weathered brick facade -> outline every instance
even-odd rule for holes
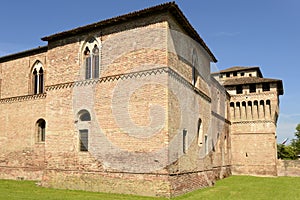
[[[268,173],[273,170],[277,148],[273,146],[276,127],[271,123],[251,130],[263,135],[261,150],[267,152],[250,164],[243,160],[237,152],[241,144],[257,138],[240,137],[240,130],[245,128],[245,124],[230,120],[230,102],[237,98],[230,95],[223,86],[210,75],[210,63],[217,60],[174,3],[165,4],[46,37],[42,39],[48,42],[47,46],[0,58],[0,142],[2,147],[0,151],[0,178],[40,180],[42,185],[48,187],[171,197],[200,188],[213,185],[216,180],[230,175],[232,168],[237,171],[246,168],[255,166],[255,162],[266,162],[271,169],[262,168]],[[277,104],[275,92],[271,104]],[[264,141],[270,141],[270,145],[265,145]],[[273,154],[273,158],[266,157]],[[263,132],[268,127],[267,133]]]

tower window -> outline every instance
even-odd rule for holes
[[[270,84],[268,83],[263,83],[262,86],[263,91],[270,91]]]
[[[250,84],[249,87],[250,93],[255,93],[256,91],[256,84]]]
[[[236,94],[242,94],[243,93],[243,89],[242,85],[237,85],[236,88]]]

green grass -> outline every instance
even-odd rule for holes
[[[289,200],[300,199],[300,177],[275,177],[273,178],[267,177],[235,176],[234,176],[218,181],[214,187],[212,187],[196,191],[174,198],[174,200],[194,200],[203,199],[208,200],[212,199],[215,200],[222,199],[220,200],[248,199],[255,200],[264,199],[280,200],[285,199]],[[31,181],[22,181],[0,180],[0,200],[41,200],[45,199],[50,200],[103,200],[154,200],[166,199],[164,198],[158,198],[144,197],[129,195],[98,193],[80,191],[62,190],[44,188],[36,186],[35,182]]]

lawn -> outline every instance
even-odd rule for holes
[[[296,199],[300,199],[300,177],[272,177],[274,178],[267,177],[235,176],[231,176],[231,177],[218,181],[214,187],[204,189],[192,192],[173,199],[176,200],[183,200],[181,199],[194,200],[203,199],[207,200],[211,199],[215,200],[222,199],[228,199],[232,200],[237,199],[239,200],[244,199],[258,200],[259,199],[276,199],[280,200],[285,199],[289,200]],[[35,182],[31,181],[22,181],[0,180],[0,200],[41,200],[45,199],[50,200],[97,200],[150,200],[155,200],[166,199],[164,198],[158,198],[144,197],[129,195],[112,194],[102,193],[97,193],[80,191],[60,190],[44,188],[36,186]]]

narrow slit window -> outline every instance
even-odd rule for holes
[[[198,141],[197,142],[199,147],[201,147],[203,142],[202,140],[203,134],[203,130],[202,121],[199,117],[198,124]]]
[[[46,123],[44,119],[39,119],[36,124],[37,124],[37,138],[38,142],[45,142],[46,132]]]
[[[187,141],[188,143],[187,138],[187,130],[185,129],[183,129],[183,153],[185,154],[187,150]]]
[[[198,57],[197,59],[197,54],[195,49],[193,49],[192,56],[192,82],[193,86],[195,86],[197,82],[197,70],[196,68],[198,64],[198,59],[197,61]]]
[[[38,94],[38,77],[36,69],[34,69],[33,74],[33,80],[34,90],[34,94]]]
[[[206,134],[204,138],[205,142],[205,153],[208,153],[208,136]]]
[[[38,76],[39,80],[39,88],[38,86],[39,90],[39,93],[43,93],[44,91],[44,77],[43,68],[40,68],[39,73],[39,78]]]
[[[84,53],[85,57],[85,77],[86,79],[90,79],[92,78],[91,74],[92,76],[91,71],[91,58],[90,51],[88,47],[87,46]]]

